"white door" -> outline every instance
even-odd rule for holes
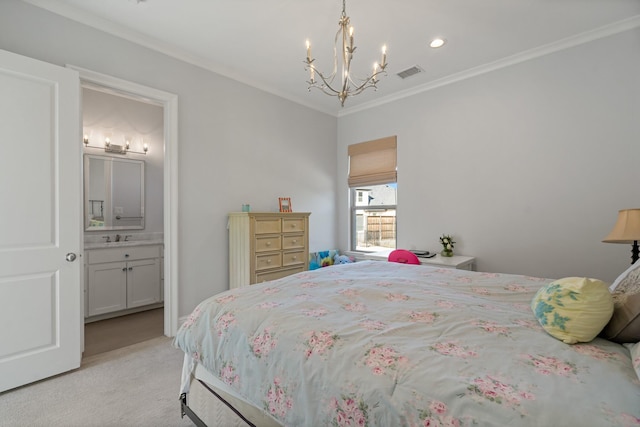
[[[0,266],[0,392],[79,367],[81,358],[80,338],[82,325],[80,280],[82,262],[79,258],[81,247],[81,145],[79,95],[79,77],[77,72],[0,50]]]

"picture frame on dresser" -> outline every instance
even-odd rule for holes
[[[279,200],[279,211],[283,213],[285,213],[292,212],[291,199],[288,197],[280,197]]]

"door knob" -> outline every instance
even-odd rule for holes
[[[76,259],[76,254],[74,253],[68,253],[66,256],[66,261],[71,262],[75,261]]]

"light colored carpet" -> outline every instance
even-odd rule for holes
[[[171,346],[171,339],[164,336],[83,359],[81,367],[77,370],[0,394],[0,427],[76,426],[117,427],[138,426],[194,426],[188,418],[180,419],[179,390],[183,353]]]

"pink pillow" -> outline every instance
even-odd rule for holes
[[[390,262],[402,263],[407,264],[415,264],[419,265],[420,263],[418,257],[413,253],[409,251],[401,249],[393,250],[389,255],[388,260]]]

